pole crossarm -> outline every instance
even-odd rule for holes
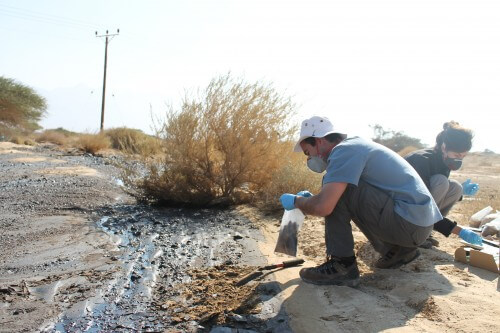
[[[118,33],[114,33],[116,34],[110,34],[96,35],[96,37],[107,37],[116,36],[120,34]]]

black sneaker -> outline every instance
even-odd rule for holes
[[[377,261],[375,265],[377,268],[390,269],[397,268],[414,260],[420,255],[420,251],[416,248],[411,248],[403,247],[395,245],[382,257]]]
[[[421,244],[417,246],[420,248],[428,249],[432,248],[433,244],[432,243],[429,239],[427,239]]]
[[[359,276],[360,276],[357,264],[355,260],[351,264],[347,266],[343,264],[340,258],[332,257],[322,264],[316,267],[306,268],[301,269],[300,274],[301,279],[305,282],[318,285],[343,285],[353,287],[359,285]]]
[[[428,249],[432,248],[432,246],[437,247],[439,246],[439,241],[437,240],[431,235],[421,244],[417,247]]]

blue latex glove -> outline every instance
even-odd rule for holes
[[[479,185],[476,183],[471,183],[471,179],[467,179],[464,183],[462,183],[463,190],[463,194],[473,196],[471,195],[475,195],[479,189]]]
[[[314,195],[310,192],[306,190],[304,190],[299,192],[298,191],[297,196],[307,197],[310,197]]]
[[[480,245],[482,245],[482,238],[477,234],[470,230],[466,229],[462,229],[459,233],[459,237],[463,239],[465,241],[471,244]]]
[[[291,210],[295,209],[295,201],[296,195],[288,193],[284,193],[286,194],[281,195],[280,200],[283,207],[287,210]]]

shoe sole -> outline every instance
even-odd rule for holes
[[[316,281],[310,280],[303,278],[301,278],[304,282],[316,285],[332,285],[343,286],[356,287],[360,284],[360,280],[359,278],[346,280],[338,281]]]
[[[439,245],[439,241],[433,238],[430,238],[429,240],[434,247],[438,247]]]
[[[419,257],[420,255],[420,251],[416,250],[415,255],[409,259],[406,259],[404,258],[392,265],[388,267],[382,267],[384,268],[379,267],[377,268],[382,269],[395,269],[400,267],[413,261]]]
[[[420,248],[428,249],[432,248],[433,244],[431,241],[427,240],[426,241],[418,246]]]

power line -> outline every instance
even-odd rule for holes
[[[33,35],[40,36],[46,38],[48,34],[49,35],[54,38],[58,38],[67,40],[76,41],[80,43],[94,44],[95,43],[91,41],[73,37],[73,36],[59,34],[55,34],[51,32],[49,33],[43,33],[39,31],[30,31],[26,30],[2,26],[0,23],[0,29],[28,35]]]
[[[39,17],[28,15],[26,15],[11,13],[6,12],[0,9],[0,13],[5,17],[9,17],[18,19],[27,20],[32,22],[36,22],[52,24],[59,26],[64,26],[79,29],[83,29],[87,30],[90,28],[95,29],[96,26],[86,26],[69,22],[59,20],[55,20],[47,18]]]
[[[96,24],[85,21],[62,16],[49,14],[22,8],[5,5],[0,3],[0,16],[12,17],[12,18],[55,25],[58,26],[64,26],[87,31],[90,29],[94,30],[99,28],[98,24]],[[130,32],[126,34],[122,36],[128,39],[135,43],[140,40],[142,40],[140,36]]]
[[[0,13],[12,17],[41,22],[55,24],[77,27],[81,29],[96,28],[96,25],[91,23],[87,22],[66,17],[43,13],[25,9],[0,4]]]

